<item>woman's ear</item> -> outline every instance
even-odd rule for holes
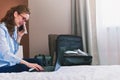
[[[14,17],[17,17],[18,16],[18,12],[16,10],[14,13]]]

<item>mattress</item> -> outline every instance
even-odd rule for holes
[[[120,65],[108,65],[94,66],[90,66],[84,65],[82,66],[62,66],[59,70],[52,72],[28,72],[12,73],[0,73],[0,80],[120,80]]]

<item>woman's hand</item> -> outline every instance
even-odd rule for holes
[[[26,24],[25,21],[23,25],[21,25],[22,29],[22,30],[19,31],[18,29],[18,32],[17,42],[20,43],[21,40],[23,35],[26,34],[27,34]]]
[[[23,35],[25,34],[23,30],[22,31],[18,31],[17,41],[19,44],[21,40]]]
[[[26,66],[30,68],[34,68],[35,70],[40,71],[45,70],[42,68],[43,67],[35,63],[30,63],[24,60],[20,60],[22,61],[19,63],[23,64],[27,65]]]
[[[18,32],[18,37],[22,37],[25,33],[25,31],[23,30],[19,31]]]
[[[29,63],[26,65],[30,68],[33,68],[38,71],[41,71],[45,69],[41,68],[43,67],[35,63]]]

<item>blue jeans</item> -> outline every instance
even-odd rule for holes
[[[8,73],[13,72],[17,72],[28,71],[29,69],[30,68],[23,64],[17,64],[13,66],[8,66],[0,67],[0,73],[5,73],[10,72]],[[34,58],[29,58],[27,59],[23,59],[25,60],[32,63],[36,63],[42,66],[44,65],[42,64],[41,60]]]

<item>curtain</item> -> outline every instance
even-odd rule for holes
[[[94,15],[93,17],[94,12],[91,12],[92,8],[95,10],[93,7],[96,7],[94,6],[96,5],[92,6],[92,3],[94,3],[94,0],[71,0],[71,4],[72,2],[71,7],[72,5],[71,10],[72,8],[71,12],[72,10],[71,14],[72,13],[71,17],[72,17],[71,21],[72,19],[72,24],[71,33],[74,35],[82,36],[83,41],[83,45],[84,51],[91,55],[92,55],[93,59],[92,64],[99,64],[99,61],[97,51],[97,44],[96,33],[96,29],[94,25],[95,23],[94,24],[95,18]],[[94,18],[94,20],[91,19]],[[94,23],[93,25],[92,23],[93,23]]]
[[[108,64],[106,65],[120,64],[120,9],[119,11],[120,3],[119,5],[120,1],[120,0],[96,0],[96,17],[97,33],[97,38],[98,50],[100,62],[100,64],[104,64],[104,65]]]

